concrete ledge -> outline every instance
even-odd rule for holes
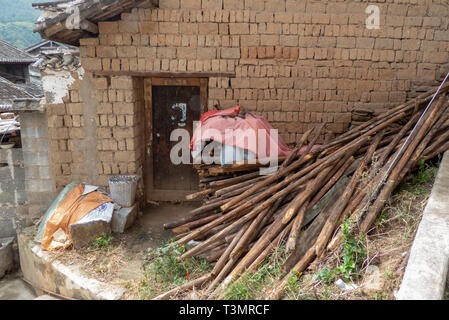
[[[78,299],[99,300],[119,300],[125,292],[125,288],[113,285],[107,284],[83,275],[78,266],[74,265],[65,265],[52,257],[48,252],[41,250],[40,245],[33,241],[35,228],[31,227],[24,230],[18,237],[19,251],[21,268],[25,279],[37,286],[65,296]]]
[[[443,157],[429,200],[424,210],[422,219],[419,225],[418,230],[411,249],[410,255],[403,279],[399,290],[396,296],[397,300],[439,300],[443,299],[448,271],[449,261],[449,152],[446,152]]]

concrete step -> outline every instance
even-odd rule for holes
[[[127,289],[122,287],[102,282],[87,276],[81,270],[81,266],[74,264],[68,265],[59,260],[54,258],[49,252],[43,251],[38,243],[34,242],[35,231],[35,227],[30,227],[23,230],[18,236],[20,263],[24,278],[34,285],[49,291],[58,293],[65,297],[86,300],[119,300]]]
[[[39,296],[32,300],[63,300],[56,297],[49,295],[46,294],[44,295]]]

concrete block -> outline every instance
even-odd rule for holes
[[[32,300],[63,300],[50,295],[45,294],[40,296],[39,296]]]
[[[110,223],[106,221],[102,220],[94,220],[83,223],[79,223],[69,225],[69,231],[72,239],[72,243],[74,248],[79,248],[87,246],[92,244],[93,240],[99,237],[103,233],[110,234],[111,230]]]
[[[400,288],[396,296],[397,300],[442,300],[444,296],[449,266],[449,204],[448,200],[449,192],[449,152],[445,152],[438,171],[432,191],[424,211],[411,249],[410,254]]]
[[[15,210],[14,206],[9,208],[0,208],[0,237],[9,237],[14,236],[16,235],[16,231],[14,226],[13,219],[15,215]]]
[[[12,237],[8,237],[10,238],[1,238],[0,241],[0,278],[1,278],[7,273],[13,270],[14,266],[14,255],[12,247],[12,245],[14,238]]]
[[[137,204],[136,204],[131,207],[126,207],[122,208],[119,210],[114,211],[112,218],[111,225],[112,231],[115,232],[122,233],[134,223],[136,219],[138,211]]]

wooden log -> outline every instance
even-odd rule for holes
[[[232,185],[216,191],[215,193],[217,196],[221,196],[234,191],[238,189],[239,190],[245,190],[250,189],[248,188],[256,183],[257,183],[265,178],[265,176],[260,176],[260,174],[258,170],[256,173],[256,177],[240,183]],[[242,188],[247,187],[244,189]]]
[[[200,179],[200,183],[209,183],[214,181],[218,181],[228,179],[234,177],[231,175],[223,175],[221,176],[213,176],[205,177]],[[201,175],[202,173],[203,172],[199,169],[197,169],[198,174]]]
[[[208,189],[203,190],[187,195],[186,196],[186,200],[192,200],[196,199],[201,198],[216,191],[218,189],[214,188],[210,188]]]
[[[216,214],[210,215],[200,219],[184,224],[173,229],[172,230],[173,233],[184,233],[203,225],[221,216],[223,214],[218,213]]]
[[[379,160],[379,165],[382,166],[386,160],[386,158],[390,155],[393,150],[395,146],[397,146],[399,142],[418,120],[421,114],[417,113],[411,117],[411,118],[403,127],[390,143],[382,156]]]
[[[449,141],[447,141],[441,145],[435,150],[430,151],[432,152],[425,152],[423,157],[420,159],[426,161],[433,158],[439,154],[443,153],[448,150],[449,150]]]
[[[271,241],[281,230],[285,226],[281,223],[282,219],[276,219],[265,235],[260,238],[253,247],[242,259],[234,269],[229,276],[229,277],[233,278],[251,263],[255,258]],[[264,203],[275,201],[291,188],[293,184],[291,184],[285,188],[281,191],[277,193],[270,198]],[[361,142],[365,142],[368,137],[364,137],[358,141],[358,143],[351,145],[352,149],[351,152],[354,152]],[[262,209],[264,208],[263,204],[257,207],[256,209]],[[341,156],[345,153],[337,153]],[[328,166],[332,163],[327,163]],[[348,149],[343,149],[346,151]]]
[[[180,286],[179,286],[160,295],[152,299],[155,300],[167,300],[173,296],[191,289],[195,287],[199,287],[212,278],[212,275],[213,274],[209,273],[207,274]]]
[[[227,179],[223,180],[216,181],[209,183],[210,187],[215,188],[220,188],[232,185],[235,185],[239,183],[259,177],[259,173],[260,172],[257,171],[241,175]]]
[[[293,223],[286,245],[286,251],[289,252],[294,250],[296,246],[296,242],[300,232],[303,223],[304,217],[308,208],[310,199],[309,201],[308,199],[301,207],[298,213],[293,221]]]
[[[246,186],[239,189],[234,190],[228,193],[221,195],[220,194],[220,199],[224,200],[223,203],[230,201],[230,197],[231,198],[235,197],[241,194],[253,186],[250,185],[248,186]],[[255,195],[260,193],[266,190],[267,188],[268,187],[263,187],[265,188],[260,189]],[[264,180],[265,176],[261,176],[259,181],[260,181]]]
[[[298,273],[303,272],[316,256],[316,247],[312,245],[308,250],[292,269],[290,273],[285,276],[279,284],[275,287],[273,291],[269,294],[268,299],[277,300],[281,299],[284,292],[289,283],[288,279],[289,279],[290,274],[294,274]]]
[[[324,225],[328,219],[332,209],[334,205],[342,195],[344,190],[343,188],[337,188],[331,197],[328,202],[321,211],[316,218],[298,238],[298,242],[294,250],[286,260],[283,265],[281,269],[283,274],[287,274],[304,255],[307,251],[316,241]]]
[[[296,213],[299,208],[325,183],[324,179],[334,166],[329,166],[320,172],[315,179],[309,181],[304,191],[300,193],[295,197],[286,210],[282,219],[282,224],[287,224]]]
[[[234,205],[243,200],[261,188],[266,186],[276,181],[299,167],[314,157],[314,153],[310,153],[305,155],[287,167],[280,170],[266,179],[260,182],[236,198],[221,206],[222,211],[225,212]],[[270,192],[275,192],[293,180],[295,180],[313,170],[317,167],[327,162],[337,161],[346,152],[354,148],[356,149],[369,140],[369,137],[363,137],[341,148],[337,152],[319,160],[307,167],[294,174],[290,179],[286,179],[276,185],[276,188],[270,189]]]
[[[448,141],[449,137],[449,130],[446,130],[446,131],[436,136],[435,137],[434,141],[427,147],[424,153],[425,154],[433,154],[435,150],[438,150],[444,143]],[[442,153],[440,152],[439,152],[435,154]]]
[[[333,208],[331,213],[319,236],[318,236],[315,247],[316,249],[316,256],[320,256],[324,250],[328,242],[331,235],[339,221],[344,209],[347,205],[356,186],[366,166],[369,162],[373,154],[376,149],[378,144],[384,133],[382,130],[381,132],[377,134],[372,145],[370,147],[355,173],[354,173],[345,189],[342,196]]]
[[[230,254],[241,237],[249,226],[249,224],[246,224],[237,234],[227,248],[216,264],[211,272],[212,276],[213,274],[214,279],[211,284],[210,284],[206,290],[206,293],[210,293],[217,283],[218,282],[217,277],[225,266],[226,266]]]
[[[273,215],[280,205],[284,198],[283,196],[276,201],[272,207],[264,210],[259,214],[257,216],[251,223],[248,229],[239,241],[234,249],[229,256],[234,257],[237,253],[242,251],[245,249],[258,233],[263,225],[262,224],[267,218]]]
[[[220,246],[222,247],[218,248],[205,257],[206,261],[209,263],[216,262],[225,251],[227,247],[227,245],[223,246]]]
[[[192,214],[192,210],[187,217],[184,217],[176,221],[169,222],[163,225],[164,229],[172,229],[182,225],[205,217],[211,215],[218,213],[218,210],[213,210],[216,208],[212,207],[211,209],[208,208],[207,210],[199,211],[196,213]]]
[[[352,163],[354,162],[354,157],[350,154],[341,159],[334,168],[338,170],[335,174],[333,171],[331,176],[326,177],[326,181],[328,181],[324,187],[320,189],[318,193],[314,197],[311,201],[308,207],[309,210],[318,203],[325,194],[331,189],[333,185],[339,181],[341,177]]]
[[[359,232],[366,233],[371,225],[374,221],[377,215],[389,197],[395,186],[401,173],[408,162],[421,141],[423,140],[429,129],[436,121],[439,114],[441,114],[441,107],[446,96],[442,95],[438,101],[431,106],[427,112],[428,116],[423,118],[422,124],[417,126],[416,133],[404,151],[398,149],[398,158],[399,160],[395,166],[393,161],[393,167],[387,181],[383,186],[379,194],[362,222]]]
[[[296,146],[282,164],[283,169],[284,168],[291,164],[293,161],[298,155],[298,153],[300,150],[304,145],[308,138],[308,137],[313,130],[313,128],[312,128],[308,130],[301,136],[301,137]],[[304,154],[304,153],[305,152],[301,153]]]
[[[350,219],[354,219],[357,213],[357,209],[366,195],[366,191],[362,190],[355,195],[353,195],[353,196],[337,224],[339,226],[335,232],[334,231],[335,236],[332,238],[327,246],[327,250],[330,251],[336,249],[341,242],[342,238],[342,233],[340,229],[340,226],[342,222],[342,218],[350,215]]]

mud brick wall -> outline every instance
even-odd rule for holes
[[[51,156],[51,176],[54,181],[56,190],[59,192],[64,186],[72,181],[79,181],[87,177],[80,177],[79,169],[84,157],[83,153],[76,150],[76,147],[83,144],[83,139],[87,136],[84,130],[85,118],[83,108],[83,100],[80,94],[80,81],[79,72],[74,71],[66,74],[71,78],[66,87],[58,93],[59,98],[47,97],[45,106],[48,130],[48,149]],[[41,73],[43,81],[57,81],[58,72],[50,72],[44,69]],[[49,75],[56,78],[48,80]]]
[[[123,13],[119,21],[99,22],[99,37],[81,40],[81,58],[83,66],[87,71],[155,71],[178,72],[235,72],[236,78],[209,78],[209,106],[218,103],[225,107],[240,104],[252,112],[264,115],[279,131],[288,142],[293,142],[308,128],[316,123],[327,122],[328,137],[344,132],[351,122],[351,110],[359,108],[377,111],[397,105],[436,82],[448,68],[449,56],[448,7],[444,1],[388,0],[367,2],[362,1],[224,0],[161,0],[157,9],[135,9],[130,13]],[[367,16],[365,9],[370,4],[377,4],[380,10],[380,29],[367,29],[365,23]],[[110,172],[107,166],[102,172]],[[131,108],[125,104],[123,108]]]
[[[46,111],[51,159],[51,173],[57,191],[73,180],[107,187],[108,176],[116,174],[141,174],[144,157],[144,108],[142,78],[127,76],[98,76],[95,71],[208,72],[235,72],[235,77],[209,78],[208,107],[217,103],[225,107],[240,105],[255,113],[264,115],[288,142],[295,142],[306,129],[318,123],[326,122],[327,133],[320,141],[342,133],[350,126],[352,110],[367,109],[377,112],[399,104],[432,86],[449,70],[449,57],[448,6],[442,1],[387,0],[369,2],[380,7],[380,29],[367,29],[365,24],[367,3],[360,1],[331,1],[195,0],[161,0],[157,9],[135,9],[131,12],[122,14],[119,20],[99,23],[99,37],[80,40],[81,71],[71,72],[72,81],[61,99],[47,99]]]
[[[52,156],[51,163],[51,172],[58,192],[67,184],[74,181],[107,187],[109,176],[119,174],[141,174],[143,161],[143,101],[137,98],[138,91],[142,89],[141,85],[131,77],[95,77],[82,69],[70,72],[71,80],[61,101],[54,101],[45,105],[48,123],[49,139],[49,149]],[[47,71],[41,71],[42,77],[46,79]]]
[[[123,174],[138,174],[142,176],[142,167],[144,159],[143,155],[144,141],[144,118],[143,114],[144,110],[143,94],[143,83],[131,77],[97,77],[92,80],[93,88],[95,88],[95,98],[98,102],[96,110],[96,130],[98,157],[97,167],[99,176],[98,185],[107,186],[107,180],[110,175]]]

